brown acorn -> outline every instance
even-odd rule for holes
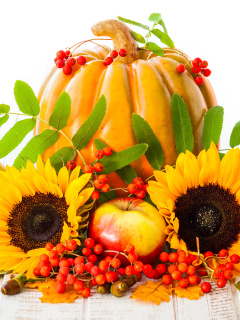
[[[103,285],[98,285],[97,288],[98,293],[102,294],[109,293],[110,291],[110,283],[106,283]]]
[[[14,279],[9,280],[2,285],[1,290],[2,294],[7,295],[14,295],[21,292],[24,286],[24,284],[22,280],[18,278],[14,278]]]

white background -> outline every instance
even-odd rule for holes
[[[240,103],[239,99],[240,83],[239,71],[240,67],[240,39],[239,0],[204,0],[200,1],[192,0],[160,0],[156,1],[150,0],[144,2],[133,0],[103,1],[93,0],[89,1],[79,0],[64,1],[60,0],[2,0],[0,6],[0,101],[11,106],[12,111],[17,109],[13,94],[14,83],[17,79],[25,81],[30,84],[36,94],[37,94],[42,82],[52,67],[56,52],[80,41],[91,37],[91,26],[101,20],[114,18],[118,15],[147,24],[147,18],[151,12],[160,12],[176,47],[184,51],[193,58],[200,57],[207,60],[212,71],[210,78],[218,100],[218,104],[225,108],[224,126],[221,141],[221,148],[227,148],[231,131],[234,125],[240,118]],[[17,152],[22,149],[23,143],[16,151],[0,161],[11,165]],[[12,116],[10,121],[0,129],[0,138],[15,120]]]

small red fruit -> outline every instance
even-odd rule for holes
[[[169,256],[169,261],[172,263],[174,263],[178,261],[178,257],[179,257],[178,253],[173,252],[175,253],[170,253]]]
[[[203,59],[201,67],[203,68],[207,68],[208,66],[208,62],[204,60]]]
[[[140,199],[144,199],[146,195],[146,193],[142,190],[138,190],[136,193],[136,197]]]
[[[55,286],[57,287],[55,288],[57,293],[63,293],[65,291],[66,287],[67,286],[63,283],[59,283]]]
[[[79,56],[77,59],[77,63],[80,65],[84,65],[86,62],[86,58],[83,56]]]
[[[63,253],[65,250],[65,246],[62,244],[60,243],[56,245],[56,251],[59,253]]]
[[[100,274],[95,277],[97,278],[95,278],[98,285],[102,285],[106,282],[106,278],[105,275],[101,274]]]
[[[113,60],[114,59],[110,56],[106,57],[104,60],[104,64],[107,66],[111,64],[112,64]]]
[[[63,68],[65,64],[64,60],[60,59],[56,61],[56,64],[57,68]]]
[[[196,285],[198,282],[198,277],[195,275],[190,275],[189,277],[188,275],[188,280],[189,284],[194,285]]]
[[[125,269],[125,274],[128,276],[130,276],[134,274],[135,272],[134,267],[132,266],[127,266]]]
[[[201,285],[201,290],[205,293],[209,293],[211,291],[212,287],[210,283],[208,282],[203,282]]]
[[[226,262],[225,268],[226,266],[226,270],[233,270],[234,268],[234,264],[230,262],[228,262],[227,264]]]
[[[75,283],[76,281],[76,277],[74,275],[70,274],[69,273],[66,279],[66,283],[70,285],[76,284]]]
[[[81,274],[85,271],[85,267],[83,263],[78,263],[80,264],[76,264],[75,267],[75,271],[77,274]]]
[[[118,56],[118,52],[116,50],[113,50],[110,52],[110,56],[114,59]]]
[[[120,259],[116,258],[114,258],[110,261],[112,262],[110,263],[112,267],[118,269],[120,267],[121,263]]]
[[[201,72],[205,77],[207,77],[211,75],[211,70],[207,68],[206,69],[202,69]]]
[[[175,264],[171,264],[168,268],[168,273],[171,274],[175,271],[179,270],[178,269],[178,268]]]
[[[95,154],[95,156],[98,160],[99,159],[103,158],[104,154],[104,151],[102,150],[97,150]]]
[[[104,184],[101,189],[103,192],[109,192],[110,190],[110,186],[108,184]]]
[[[49,256],[46,254],[42,254],[40,257],[40,261],[42,261],[46,263],[49,262]]]
[[[56,250],[53,250],[49,252],[49,257],[50,259],[54,259],[58,257],[58,254]]]
[[[223,278],[221,277],[222,278],[218,278],[217,282],[217,286],[220,288],[222,288],[226,286],[227,281]]]
[[[164,274],[165,272],[166,274],[167,269],[167,265],[165,264],[159,264],[156,266],[156,270],[159,274],[160,275]]]
[[[201,68],[199,67],[194,67],[193,65],[192,70],[192,72],[196,73],[200,73],[201,72]]]
[[[202,77],[197,77],[196,76],[195,81],[198,86],[202,85],[204,81]]]
[[[77,242],[73,239],[69,239],[71,240],[66,241],[66,250],[69,251],[74,251],[77,247]]]
[[[98,200],[100,196],[99,192],[97,191],[93,191],[92,195],[91,196],[93,200]]]
[[[119,54],[121,57],[125,57],[127,54],[127,50],[125,49],[121,49],[119,50]]]
[[[101,189],[104,184],[102,180],[97,179],[95,180],[94,181],[94,185],[96,189]]]
[[[72,71],[72,68],[70,66],[66,65],[63,65],[65,66],[61,69],[63,69],[63,73],[66,75],[70,75]]]
[[[232,279],[233,277],[233,272],[230,270],[226,270],[225,272],[224,270],[223,276],[224,274],[224,278],[228,279]]]
[[[212,257],[215,255],[210,251],[208,251],[204,253],[204,258]]]
[[[229,254],[228,250],[224,249],[223,249],[221,250],[220,250],[218,255],[220,256],[218,257],[228,257],[229,255]]]
[[[125,269],[123,268],[119,268],[118,270],[117,268],[117,273],[121,276],[123,276],[125,272]]]
[[[188,268],[187,264],[185,263],[180,263],[178,266],[178,270],[182,273],[183,273],[187,272]]]
[[[230,256],[230,259],[233,264],[238,264],[240,261],[240,256],[236,254],[234,254]]]
[[[129,253],[127,254],[132,253],[136,250],[135,249],[134,245],[130,244],[128,244],[125,249],[126,253]]]
[[[61,50],[59,51],[58,51],[56,55],[58,59],[65,59],[66,58],[66,54],[65,51]]]
[[[69,268],[64,266],[65,267],[61,267],[59,270],[59,274],[66,276],[67,276],[69,272]]]
[[[195,274],[196,270],[194,266],[190,265],[189,267],[188,265],[187,271],[187,275],[189,275],[190,276]]]
[[[76,61],[75,58],[71,57],[66,60],[66,64],[71,67],[75,65]]]
[[[89,248],[90,248],[94,247],[95,243],[95,240],[92,238],[87,238],[84,243],[85,243],[85,246]]]
[[[192,61],[192,65],[195,67],[201,67],[202,65],[202,60],[200,58],[196,58]]]
[[[76,166],[76,162],[72,160],[70,161],[68,161],[66,166],[67,168],[68,169],[73,170]]]
[[[106,281],[109,283],[115,282],[114,281],[116,278],[115,272],[111,271],[107,271],[105,274]]]
[[[67,260],[61,260],[59,263],[59,267],[62,268],[60,267],[65,267],[69,268],[70,266],[69,261]]]
[[[108,269],[110,262],[106,261],[107,260],[102,260],[101,262],[100,260],[99,267],[102,271],[106,271]]]
[[[75,265],[82,263],[84,263],[85,260],[84,259],[82,256],[79,256],[75,258]]]
[[[136,262],[138,258],[137,254],[133,253],[129,253],[128,256],[128,260],[131,264],[132,263]]]
[[[86,165],[83,169],[84,173],[93,173],[94,169],[91,165]]]
[[[71,51],[70,50],[66,50],[65,53],[67,57],[71,56]]]
[[[76,291],[80,291],[84,289],[84,283],[80,280],[76,281],[74,284],[74,288]]]
[[[75,265],[75,260],[73,258],[69,258],[67,259],[71,268],[72,267]]]
[[[90,248],[86,247],[82,249],[82,253],[84,256],[88,256],[92,253]]]
[[[64,283],[66,280],[66,276],[61,274],[57,274],[56,279],[56,281],[60,283]]]
[[[216,267],[214,271],[214,275],[218,278],[222,276],[223,276],[223,272],[224,272],[223,268],[220,264],[220,266]]]
[[[178,64],[176,68],[176,71],[179,73],[183,73],[185,70],[186,69],[184,64]]]
[[[167,252],[162,252],[160,255],[160,260],[163,262],[168,262],[169,258],[169,256]]]
[[[103,148],[103,151],[105,156],[109,156],[112,155],[113,151],[111,147],[107,147]]]
[[[171,275],[173,280],[180,280],[182,275],[182,273],[180,271],[176,270],[174,271],[173,271]]]
[[[47,243],[45,246],[46,250],[49,251],[53,250],[54,247],[52,243]]]
[[[33,274],[36,276],[40,276],[41,275],[40,271],[41,269],[37,267],[36,266],[33,270]]]
[[[107,183],[108,179],[107,179],[106,175],[103,174],[98,176],[98,180],[102,182],[103,184]]]
[[[186,263],[186,265],[188,261],[188,257],[185,255],[179,255],[178,259],[178,263],[182,264],[180,263]]]
[[[88,257],[88,261],[93,263],[94,265],[96,263],[98,259],[96,255],[94,254],[90,254]]]
[[[129,184],[127,188],[129,193],[132,194],[136,193],[136,192],[138,189],[136,185],[132,183],[130,184]]]
[[[100,274],[100,270],[98,266],[93,266],[90,271],[93,276],[96,276]]]
[[[153,270],[151,265],[150,264],[146,264],[145,266],[144,264],[143,271],[145,275],[147,275],[151,273],[152,271]]]
[[[189,283],[187,278],[181,278],[178,283],[181,288],[186,288],[187,287]]]
[[[169,275],[165,275],[167,274],[163,275],[162,280],[163,284],[168,285],[172,283],[172,277]]]
[[[85,265],[85,270],[90,273],[92,267],[94,266],[92,262],[87,262]]]
[[[140,272],[144,271],[143,270],[143,268],[144,264],[140,261],[137,261],[134,263],[134,267],[135,271]]]
[[[95,253],[96,254],[101,254],[103,251],[103,246],[100,244],[96,244],[93,249],[93,250]]]
[[[87,287],[85,287],[82,291],[82,295],[84,298],[88,298],[90,296],[91,292],[91,290]]]
[[[97,172],[101,172],[103,169],[103,165],[100,163],[95,163],[94,166],[94,170]]]

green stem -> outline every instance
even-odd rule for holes
[[[47,279],[43,278],[41,278],[37,279],[39,278],[35,279],[29,278],[30,279],[26,279],[24,282],[24,284],[28,283],[43,282]]]

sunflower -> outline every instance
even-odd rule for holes
[[[79,177],[80,167],[77,167],[72,171],[70,176],[66,167],[61,168],[57,176],[55,169],[51,165],[49,160],[44,164],[40,156],[37,162],[36,170],[32,163],[28,161],[25,168],[20,171],[13,167],[6,166],[6,172],[0,170],[0,182],[1,186],[0,199],[0,270],[6,271],[13,270],[13,272],[30,272],[36,265],[41,254],[46,253],[45,244],[50,242],[54,245],[60,242],[64,242],[72,237],[77,239],[81,220],[81,214],[88,205],[84,205],[91,195],[94,189],[86,186],[92,174],[84,174]]]
[[[167,240],[172,248],[177,249],[196,251],[196,237],[199,238],[201,252],[211,251],[216,254],[222,249],[228,249],[230,255],[235,254],[240,254],[240,152],[239,148],[229,150],[220,162],[219,152],[213,142],[208,151],[203,150],[196,158],[191,152],[181,153],[178,158],[176,163],[176,167],[166,166],[165,171],[155,171],[154,174],[157,181],[149,181],[148,191],[152,200],[158,208],[160,213],[164,216],[167,223],[165,231],[168,237]],[[235,266],[240,272],[240,265]]]

